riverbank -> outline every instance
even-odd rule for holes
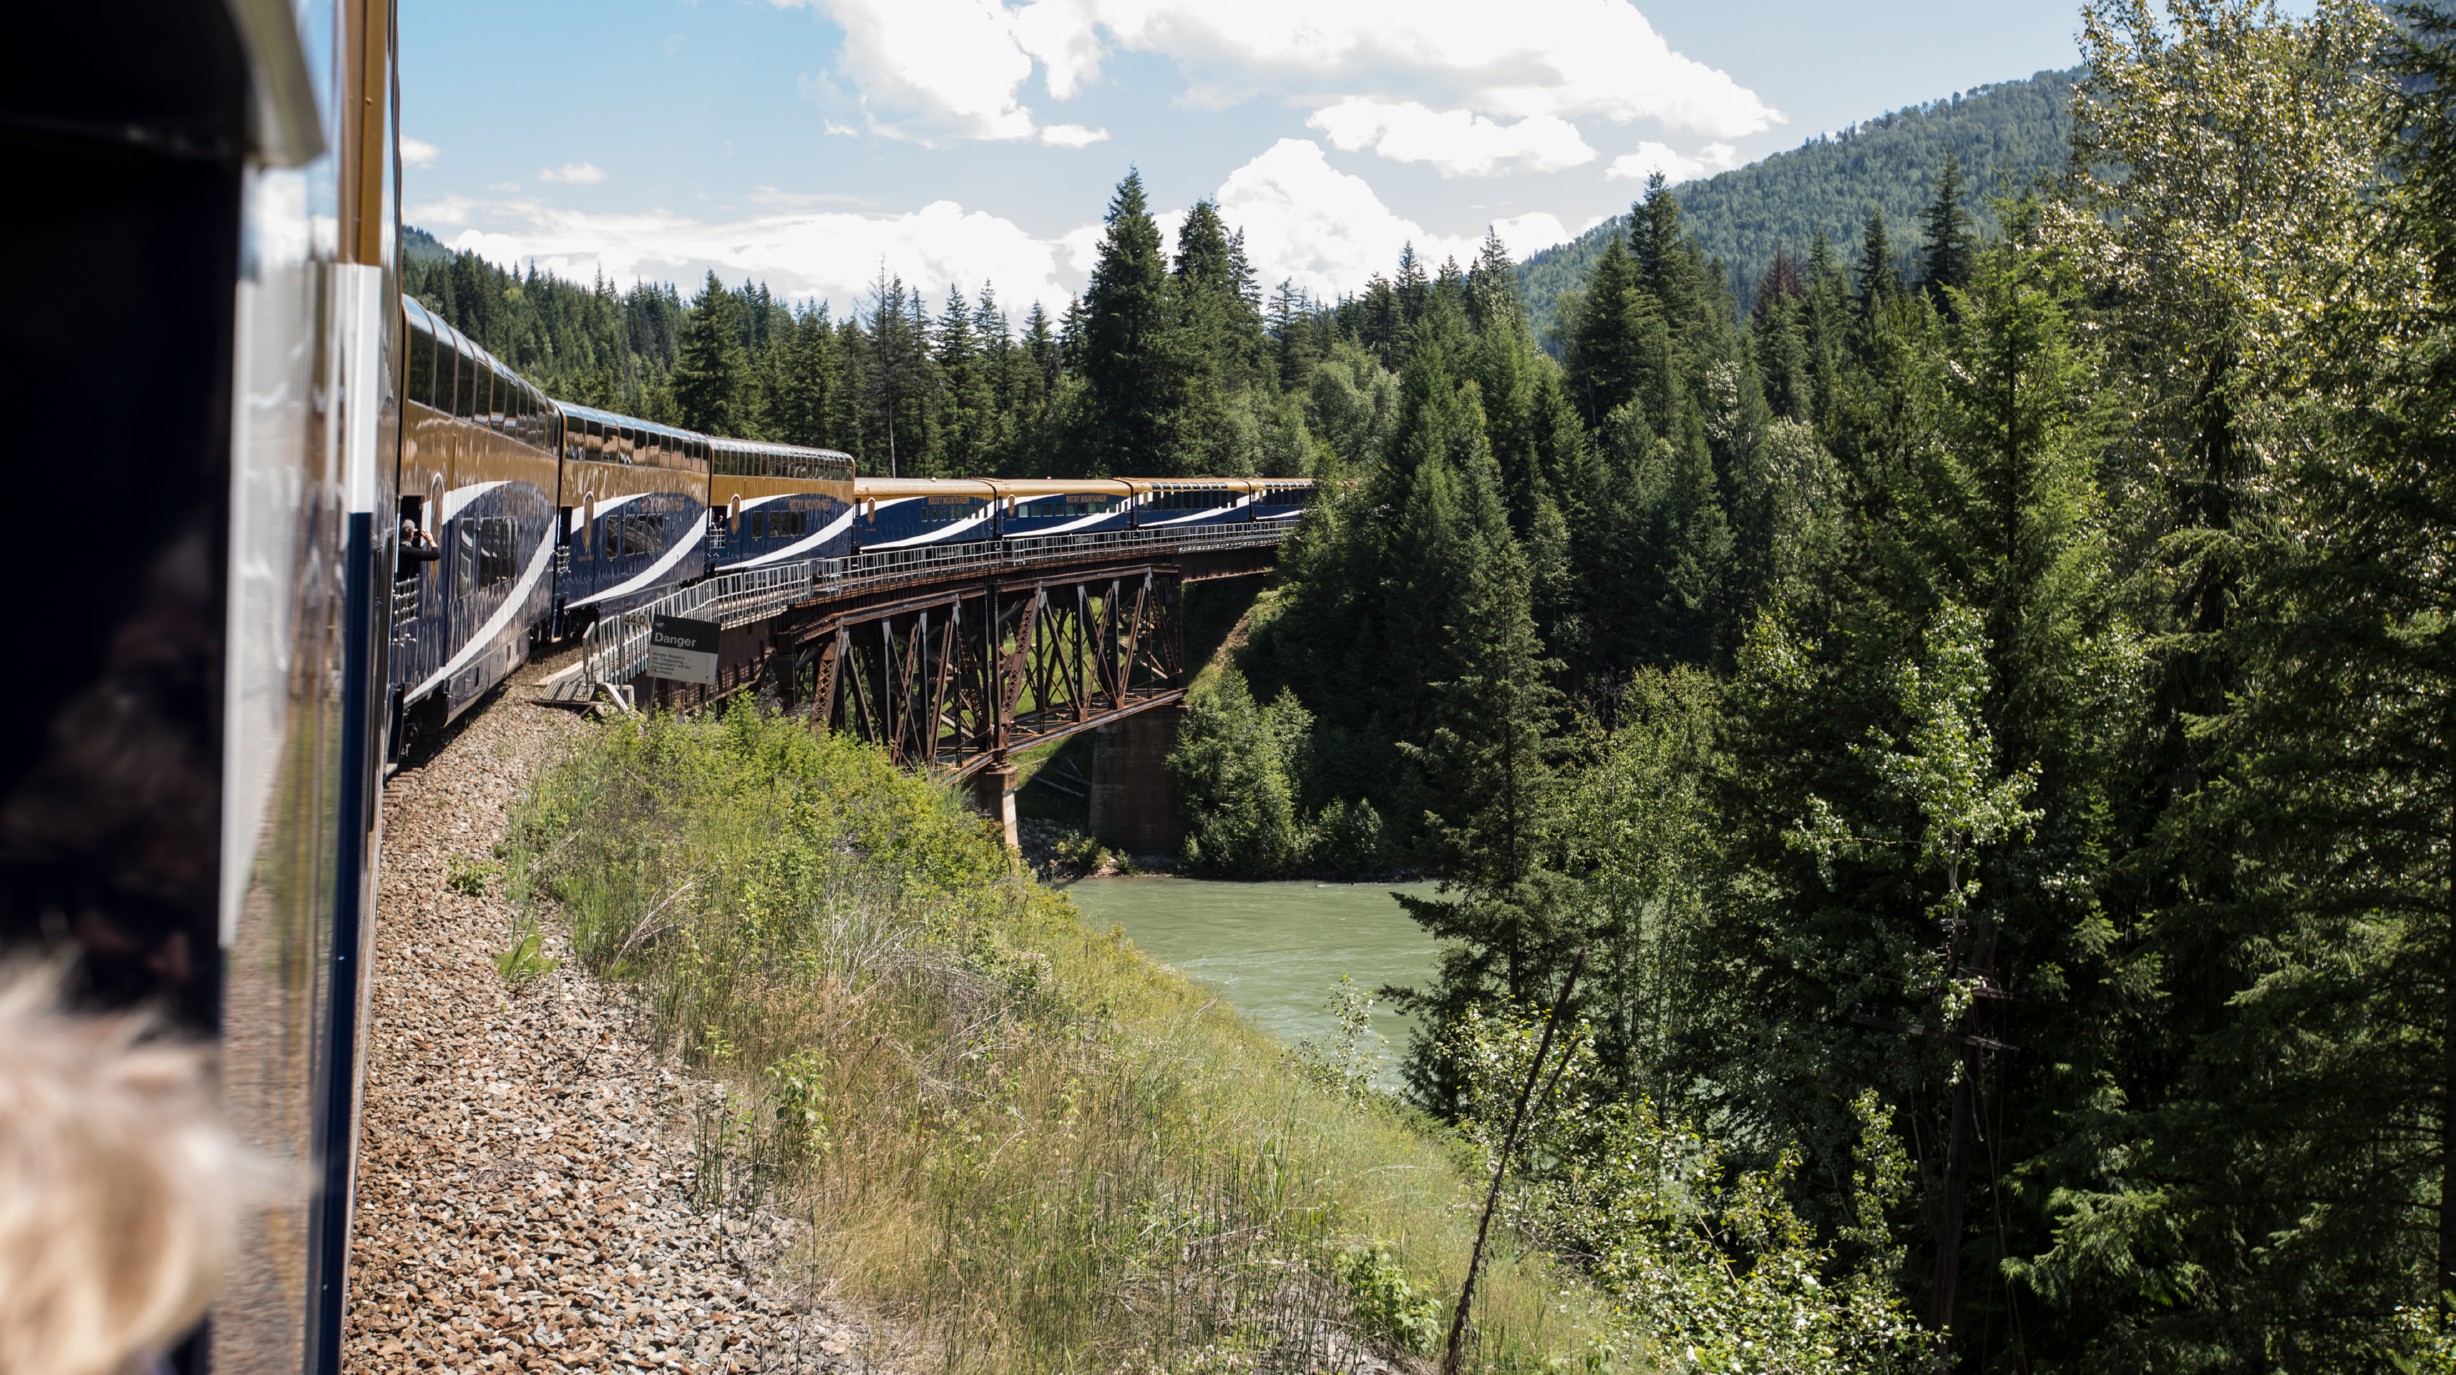
[[[1053,1369],[1409,1369],[1437,1338],[1474,1234],[1477,1179],[1458,1143],[1351,1085],[1309,1077],[1268,1035],[1213,996],[1081,919],[1067,899],[1025,876],[949,792],[891,769],[874,750],[741,711],[714,718],[607,726],[541,782],[515,830],[508,880],[531,912],[569,930],[578,959],[639,990],[652,1037],[727,1090],[700,1128],[703,1189],[800,1225],[792,1264],[908,1325],[944,1369],[981,1372]],[[1476,1369],[1587,1365],[1598,1344],[1579,1286],[1505,1236],[1478,1290]]]

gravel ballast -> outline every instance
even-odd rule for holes
[[[589,724],[570,711],[533,704],[536,683],[552,666],[529,667],[429,759],[395,776],[386,791],[345,1369],[370,1375],[441,1370],[768,1372],[894,1370],[882,1329],[784,1283],[764,1264],[787,1244],[787,1226],[772,1216],[693,1206],[694,1112],[713,1093],[649,1047],[625,994],[599,984],[574,963],[554,922],[545,923],[543,954],[563,963],[517,993],[494,966],[514,928],[491,857],[529,777]]]

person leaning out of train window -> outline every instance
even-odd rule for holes
[[[405,577],[414,571],[417,565],[435,562],[440,558],[440,551],[433,537],[420,527],[414,518],[405,517],[401,524],[397,576]]]

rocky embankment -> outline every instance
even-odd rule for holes
[[[790,1226],[772,1215],[695,1204],[697,1116],[714,1094],[647,1046],[625,994],[597,983],[569,959],[560,932],[547,922],[541,954],[563,963],[516,992],[495,963],[516,937],[492,857],[527,778],[587,723],[566,711],[531,705],[531,686],[547,669],[531,668],[426,762],[399,775],[388,785],[345,1368],[364,1375],[441,1370],[770,1372],[892,1370],[890,1342],[783,1270]]]

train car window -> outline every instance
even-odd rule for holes
[[[481,587],[490,588],[509,582],[513,575],[513,522],[505,517],[490,517],[478,522],[479,549],[478,553],[477,582]]]
[[[434,341],[431,335],[414,323],[407,333],[405,344],[406,361],[405,398],[422,405],[429,404],[434,385]]]

